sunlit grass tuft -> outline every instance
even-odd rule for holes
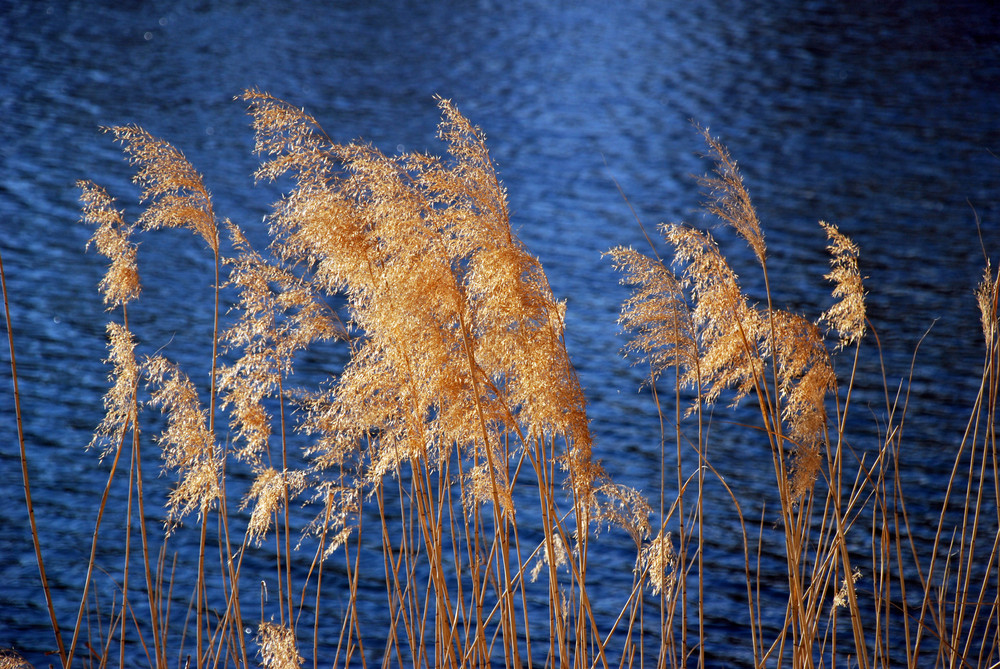
[[[711,574],[705,527],[738,525],[746,617],[728,623],[746,632],[753,666],[992,666],[1000,660],[997,529],[1000,525],[995,429],[998,380],[997,279],[988,265],[977,295],[987,347],[981,390],[958,450],[934,544],[925,552],[913,544],[898,470],[907,402],[886,388],[887,417],[879,443],[856,452],[847,429],[861,347],[879,343],[867,320],[858,247],[833,224],[821,223],[829,239],[830,267],[816,270],[832,284],[833,305],[813,318],[773,304],[764,231],[736,163],[720,141],[703,131],[714,172],[702,179],[706,211],[733,228],[752,250],[757,267],[734,268],[710,232],[681,223],[660,226],[671,260],[621,247],[608,252],[632,293],[621,309],[624,354],[651,369],[648,381],[663,428],[661,487],[647,492],[610,480],[590,430],[586,399],[565,346],[565,303],[554,295],[540,262],[513,233],[506,194],[481,132],[448,100],[439,100],[444,156],[413,153],[390,156],[365,143],[336,144],[308,113],[258,90],[244,92],[262,161],[256,177],[290,186],[267,218],[270,244],[257,250],[237,224],[218,220],[204,179],[178,149],[134,125],[112,128],[142,190],[143,212],[130,223],[103,187],[81,180],[82,220],[97,228],[91,241],[110,264],[99,287],[113,319],[108,323],[110,386],[91,446],[112,464],[96,517],[86,579],[67,646],[50,598],[36,529],[32,533],[61,666],[242,667],[358,666],[477,667],[711,666],[716,652],[706,615],[716,594],[706,583],[735,576]],[[161,350],[150,354],[129,321],[141,307],[137,241],[161,228],[186,228],[203,240],[213,258],[209,383],[203,388]],[[711,417],[721,402],[760,410],[746,438],[766,446],[771,459],[739,465],[772,470],[778,522],[744,516],[760,503],[727,482],[712,454]],[[291,385],[297,357],[319,344],[341,347],[347,364],[311,388]],[[631,587],[612,588],[593,576],[605,543],[635,551]],[[194,574],[175,569],[181,534],[198,544]],[[745,293],[738,275],[759,271],[766,291],[759,304]],[[126,509],[109,509],[109,491],[128,465]],[[101,532],[105,512],[124,514],[125,536],[107,538]],[[783,555],[783,583],[766,582],[765,553]],[[102,564],[101,542],[120,542],[121,566]],[[162,473],[173,483],[162,502],[149,492],[148,481]],[[709,513],[704,499],[721,491],[733,517]],[[374,590],[381,592],[384,626],[367,622]],[[22,471],[30,520],[33,513],[22,437]],[[761,592],[765,586],[785,599],[777,610]],[[98,596],[97,581],[113,584],[111,601]],[[269,569],[246,556],[271,553]],[[20,667],[18,656],[3,654],[2,666]],[[225,291],[234,307],[224,314],[219,296]]]

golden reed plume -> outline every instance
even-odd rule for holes
[[[797,499],[811,486],[819,470],[821,447],[827,430],[826,395],[837,386],[831,360],[819,323],[827,323],[841,337],[837,347],[857,343],[864,333],[864,293],[857,265],[858,248],[831,224],[821,223],[831,240],[831,271],[826,277],[836,284],[832,295],[840,299],[815,322],[785,310],[753,304],[744,293],[735,274],[710,233],[679,224],[661,226],[664,237],[674,250],[674,266],[680,267],[680,276],[664,263],[627,248],[614,248],[610,253],[617,268],[624,273],[623,282],[634,287],[634,294],[624,303],[620,324],[633,334],[625,353],[638,353],[649,360],[656,375],[674,366],[679,372],[679,385],[695,389],[700,403],[713,404],[726,389],[734,391],[732,405],[754,392],[768,409],[764,418],[775,421],[767,428],[792,443],[796,464],[787,470],[793,497]],[[766,247],[757,215],[736,164],[723,145],[703,131],[716,167],[714,175],[700,180],[710,196],[704,208],[737,231],[748,243],[766,275]]]

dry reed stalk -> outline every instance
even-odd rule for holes
[[[207,513],[210,503],[219,499],[218,487],[221,483],[206,462],[217,459],[213,442],[215,416],[219,330],[220,255],[218,228],[210,195],[201,176],[179,150],[134,124],[107,129],[121,145],[130,163],[137,168],[133,181],[142,187],[141,199],[148,203],[137,223],[147,229],[186,227],[202,237],[214,254],[215,296],[209,400],[206,426],[193,428],[201,434],[186,434],[183,422],[174,422],[177,434],[165,437],[167,444],[177,448],[166,453],[167,460],[178,466],[184,479],[183,485],[172,493],[170,505],[173,514],[180,508],[182,516],[195,506],[199,506],[201,528],[198,585],[196,589],[196,643],[199,662],[205,655],[203,618],[205,614],[204,588],[207,533]],[[161,389],[160,401],[168,407],[184,412],[200,411],[191,406],[191,397],[177,397],[178,390],[182,396],[190,391],[183,389],[185,381],[175,374],[169,387]],[[151,362],[150,377],[163,380],[165,360]],[[205,452],[191,460],[185,441],[189,436],[194,440],[194,448]],[[225,544],[228,551],[228,524],[225,519],[225,505],[221,504],[220,515],[227,537]],[[194,465],[194,469],[186,470],[188,464]],[[189,454],[181,454],[187,448]]]
[[[943,503],[925,583],[925,595],[921,606],[912,656],[918,658],[924,637],[933,636],[938,643],[937,662],[941,664],[995,662],[1000,648],[1000,586],[997,575],[1000,570],[1000,532],[994,529],[1000,526],[1000,467],[997,460],[996,431],[1000,351],[997,323],[1000,274],[994,276],[991,264],[987,261],[982,280],[976,292],[986,349],[981,385],[964,435],[959,445]],[[964,490],[957,504],[961,520],[949,538],[946,531],[948,511],[964,482]],[[982,509],[992,507],[997,517],[994,524],[983,517]],[[932,579],[940,573],[940,581],[936,589]],[[938,564],[939,555],[943,555],[943,566]],[[983,537],[982,526],[990,528]]]
[[[773,651],[783,658],[786,633],[791,633],[793,665],[811,667],[826,588],[840,568],[853,574],[843,534],[848,524],[840,500],[841,463],[830,446],[825,397],[836,393],[837,382],[819,324],[775,307],[771,302],[764,237],[758,219],[736,164],[719,141],[703,132],[716,167],[714,175],[700,180],[709,195],[704,208],[734,229],[751,247],[763,273],[767,303],[763,308],[749,302],[711,235],[682,225],[663,225],[663,235],[674,248],[675,263],[682,269],[679,277],[662,261],[622,247],[609,252],[626,283],[636,288],[622,309],[621,326],[634,334],[624,351],[641,355],[651,366],[653,379],[667,369],[677,369],[677,386],[695,389],[695,400],[686,413],[698,413],[696,451],[705,463],[701,407],[715,403],[724,391],[733,391],[733,405],[751,393],[757,397],[771,451],[781,505],[788,574],[789,608],[785,626],[771,650],[756,656],[759,664]],[[834,296],[841,299],[819,319],[840,332],[841,346],[858,341],[864,331],[863,291],[857,269],[857,248],[832,225],[823,224],[831,239],[832,271],[826,277],[835,282]],[[825,466],[826,495],[833,495],[832,502],[822,504],[820,544],[814,545],[810,537],[816,479]],[[855,641],[862,657],[867,657],[860,620],[852,621]],[[748,590],[752,618],[756,617],[753,592]],[[702,573],[700,538],[696,573]],[[846,580],[851,602],[855,603],[851,579]],[[682,565],[687,536],[681,531]],[[698,500],[702,497],[703,479],[699,477]]]
[[[45,569],[38,533],[32,497],[23,428],[12,322],[9,306],[5,272],[3,268],[2,255],[0,255],[0,286],[3,294],[4,312],[10,356],[11,377],[13,388],[13,396],[17,430],[22,481],[34,552],[39,571],[39,575],[50,621],[61,660],[65,667],[67,663],[67,655],[55,611]],[[16,656],[5,654],[2,660],[12,666],[16,666]]]

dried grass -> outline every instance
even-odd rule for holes
[[[102,187],[80,181],[83,221],[97,227],[91,241],[110,263],[99,289],[119,320],[108,323],[110,387],[92,445],[113,462],[98,514],[80,608],[68,652],[52,617],[63,666],[134,662],[140,647],[150,666],[248,666],[255,651],[263,667],[390,666],[680,666],[709,664],[704,526],[727,520],[707,517],[703,500],[716,485],[731,502],[743,549],[747,620],[755,666],[887,666],[895,662],[889,618],[902,608],[906,664],[928,662],[933,645],[936,665],[985,665],[998,661],[997,554],[989,511],[999,499],[994,435],[997,377],[997,283],[988,266],[977,293],[988,350],[981,391],[946,494],[965,514],[961,532],[950,538],[943,518],[929,558],[909,543],[909,520],[898,484],[899,440],[907,408],[891,405],[882,443],[868,457],[853,459],[846,431],[858,353],[868,327],[858,247],[827,222],[834,304],[814,320],[772,304],[765,237],[742,176],[722,142],[703,131],[715,172],[703,178],[707,210],[735,230],[752,249],[767,288],[765,305],[750,300],[712,234],[680,223],[661,226],[672,262],[622,247],[608,252],[631,292],[619,322],[630,336],[623,353],[650,367],[649,386],[676,444],[676,492],[662,482],[655,512],[648,493],[612,482],[596,458],[583,392],[565,347],[565,303],[554,296],[541,265],[512,231],[507,198],[481,132],[448,100],[438,100],[446,155],[386,155],[366,143],[335,144],[311,115],[258,89],[244,92],[263,162],[256,177],[292,184],[268,217],[271,245],[258,252],[235,223],[218,222],[205,181],[179,150],[134,125],[110,129],[135,171],[145,209],[131,224]],[[187,228],[207,243],[216,267],[212,363],[207,391],[162,353],[137,357],[144,346],[129,325],[129,309],[141,308],[135,236],[163,228]],[[780,509],[773,531],[749,528],[740,491],[729,486],[709,455],[709,408],[724,399],[732,405],[753,400],[761,418],[749,437],[768,447]],[[126,554],[114,601],[102,605],[92,587],[101,521],[119,461],[129,460]],[[591,594],[602,589],[589,573],[595,541],[627,541],[635,545],[635,576],[615,618],[595,612]],[[145,501],[142,455],[149,407],[165,414],[155,444],[173,486],[164,502],[167,526],[155,550]],[[170,612],[185,577],[170,567],[168,547],[190,515],[200,535],[197,572],[186,617]],[[338,341],[348,361],[341,371],[315,388],[290,387],[296,356],[321,342]],[[779,546],[785,555],[787,607],[778,613],[762,608],[763,541]],[[371,629],[357,607],[361,591],[382,579],[388,628]],[[319,637],[328,599],[345,599],[339,640]],[[244,560],[249,551],[273,551],[274,573],[247,573]],[[314,509],[314,520],[301,533],[292,518],[293,500]],[[134,542],[145,572],[144,590],[128,577]],[[855,362],[847,379],[835,374],[834,357],[853,349]],[[673,373],[674,413],[663,408],[659,391]],[[336,562],[345,593],[330,593],[327,563]],[[221,323],[219,292],[233,293],[233,316]],[[229,490],[236,470],[247,483],[238,495]],[[333,657],[321,657],[320,644],[337,644]],[[911,604],[915,573],[922,605]],[[5,653],[0,662],[16,668],[20,658]]]

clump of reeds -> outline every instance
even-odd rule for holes
[[[905,634],[905,661],[916,665],[922,637],[933,636],[938,643],[938,661],[949,663],[979,653],[975,666],[1000,652],[996,580],[997,550],[978,529],[984,502],[982,484],[992,480],[996,500],[997,465],[987,457],[993,436],[986,436],[979,463],[969,463],[963,531],[958,542],[964,562],[954,583],[948,566],[938,575],[934,562],[941,552],[943,524],[939,529],[927,574],[909,538],[909,520],[898,484],[899,437],[906,408],[890,402],[886,439],[867,460],[853,453],[846,430],[860,343],[866,333],[865,292],[858,264],[859,248],[832,224],[820,222],[830,240],[831,270],[824,276],[834,284],[835,303],[813,321],[772,304],[766,245],[760,223],[734,159],[717,139],[703,131],[716,171],[700,180],[708,196],[704,209],[737,232],[754,252],[764,282],[766,304],[752,303],[710,233],[682,225],[663,225],[661,232],[674,251],[671,264],[624,247],[609,252],[634,294],[624,305],[620,322],[633,335],[625,350],[649,361],[653,382],[665,371],[675,372],[677,396],[677,484],[681,493],[671,508],[681,509],[679,550],[665,546],[680,572],[698,574],[697,610],[700,642],[704,640],[703,540],[705,471],[711,471],[731,496],[743,530],[750,629],[756,666],[789,661],[796,667],[835,665],[839,656],[866,667],[900,660],[890,655],[889,632]],[[705,456],[708,450],[704,410],[726,392],[734,406],[749,395],[755,398],[773,464],[787,577],[787,608],[777,630],[766,630],[760,603],[760,551],[754,567],[740,501]],[[995,406],[993,360],[995,345],[996,287],[988,272],[978,293],[989,350],[981,404]],[[693,645],[698,649],[700,666],[705,663],[705,644],[687,644],[686,610],[682,610],[682,641],[669,651],[672,663],[683,666]],[[845,385],[835,374],[832,353],[852,346],[855,354]],[[681,389],[692,389],[694,400],[682,413],[695,416],[695,435],[681,433]],[[912,584],[914,570],[924,591],[919,616],[908,606],[906,588]],[[696,505],[685,526],[683,497],[690,477],[698,479]],[[849,546],[868,523],[871,552],[867,559]],[[692,447],[700,465],[694,473],[684,473],[682,451]],[[846,609],[849,643],[840,641],[840,608]],[[862,597],[863,564],[873,584]],[[669,582],[680,591],[682,608],[687,600],[684,583]],[[988,560],[984,569],[974,564],[973,554]],[[966,439],[980,422],[980,404]],[[836,335],[832,346],[827,345],[824,329]],[[952,602],[940,601],[950,583]],[[667,598],[672,617],[678,597]],[[899,595],[891,596],[892,581],[898,582]],[[903,620],[889,626],[890,612]],[[979,476],[979,497],[974,497],[975,477]],[[945,580],[936,587],[930,573]],[[695,538],[684,530],[697,527]]]
[[[254,654],[243,631],[263,576],[244,572],[244,555],[273,536],[276,573],[265,579],[278,594],[274,621],[261,619],[257,644],[265,666],[291,666],[302,662],[296,643],[312,637],[312,664],[317,667],[325,563],[339,554],[351,595],[334,661],[348,666],[366,655],[366,643],[381,646],[384,662],[484,667],[504,656],[512,663],[604,662],[604,644],[586,592],[589,537],[595,523],[622,523],[640,542],[648,530],[645,499],[624,486],[612,485],[593,457],[584,397],[563,343],[565,305],[554,298],[540,264],[512,232],[506,198],[481,133],[447,100],[440,100],[445,158],[415,153],[389,157],[366,143],[334,144],[307,113],[259,91],[245,92],[263,161],[258,179],[291,178],[292,188],[275,206],[269,222],[272,243],[265,253],[253,247],[236,223],[218,220],[203,178],[177,148],[133,125],[109,129],[135,167],[145,209],[131,224],[102,187],[81,181],[84,221],[96,225],[93,242],[110,263],[101,285],[108,308],[121,313],[108,327],[111,388],[92,444],[113,461],[108,490],[124,453],[131,459],[125,563],[118,586],[121,597],[102,612],[91,594],[99,532],[108,493],[100,504],[90,564],[66,665],[86,646],[88,660],[102,663],[114,652],[125,658],[128,637],[145,645],[152,665],[165,666],[173,655],[190,653],[198,664],[247,664]],[[204,240],[215,261],[212,357],[209,387],[202,388],[163,352],[145,356],[128,319],[140,292],[135,236],[160,228],[187,228]],[[167,524],[157,552],[144,508],[142,456],[148,448],[140,430],[146,406],[162,410],[166,425],[155,440],[163,470],[176,480],[164,503]],[[199,553],[189,615],[182,627],[172,622],[168,593],[182,586],[169,571],[167,544],[190,516],[198,527]],[[380,640],[361,628],[354,595],[365,574],[363,534],[380,547],[389,623]],[[319,341],[342,339],[350,357],[340,374],[312,389],[289,387],[296,353]],[[317,548],[305,582],[293,582],[296,534],[289,516],[294,498],[313,502],[316,515],[309,531]],[[232,499],[227,479],[242,470],[252,479],[241,498]],[[130,570],[133,543],[141,557],[146,587],[135,589]],[[221,290],[235,291],[234,318],[225,323],[219,307]],[[106,639],[103,653],[80,634],[95,625]],[[301,620],[308,592],[315,599],[311,635]],[[521,517],[527,515],[543,540],[526,543]],[[140,620],[135,599],[143,591],[149,620]]]
[[[705,137],[716,163],[715,175],[701,179],[709,194],[705,209],[733,228],[749,245],[762,270],[768,303],[764,305],[752,304],[710,233],[682,225],[663,225],[663,236],[672,247],[679,274],[660,259],[652,259],[628,248],[613,249],[610,254],[636,292],[625,304],[621,319],[623,326],[637,334],[626,349],[649,358],[654,376],[676,368],[678,389],[693,388],[696,401],[685,412],[698,414],[699,430],[693,446],[700,455],[706,448],[702,410],[731,389],[733,405],[752,393],[757,400],[772,459],[781,510],[787,566],[789,600],[787,620],[780,636],[779,647],[789,632],[797,656],[811,657],[820,632],[819,617],[827,613],[830,589],[811,584],[835,582],[840,574],[855,572],[842,540],[846,529],[840,497],[841,452],[828,430],[827,394],[837,392],[837,380],[819,323],[771,305],[766,246],[761,226],[736,165],[723,146],[706,132]],[[842,335],[841,345],[858,343],[864,332],[864,294],[857,265],[857,249],[833,225],[823,224],[831,238],[834,270],[827,276],[836,282],[835,293],[841,300],[821,317]],[[833,504],[822,504],[824,534],[817,545],[809,545],[815,483],[822,470],[831,486],[827,493],[836,496]],[[762,646],[761,629],[753,628],[755,661],[759,665],[775,649]],[[852,579],[845,580],[849,601],[856,601]],[[699,503],[705,482],[699,467]],[[860,629],[856,640],[863,645],[864,632]],[[748,589],[752,615],[754,596]]]
[[[68,647],[49,605],[62,666],[100,666],[142,654],[150,666],[349,666],[703,666],[712,663],[706,621],[706,497],[717,483],[729,498],[741,530],[749,635],[755,666],[889,665],[901,630],[906,663],[915,666],[932,643],[938,664],[984,665],[998,658],[997,551],[989,542],[1000,518],[984,513],[999,500],[995,441],[998,280],[988,270],[978,293],[988,350],[981,394],[958,453],[946,503],[962,494],[962,531],[949,534],[944,512],[929,559],[912,544],[898,470],[906,405],[888,398],[884,440],[866,456],[856,456],[846,434],[854,377],[867,325],[858,247],[828,223],[834,304],[814,320],[773,305],[764,233],[737,166],[721,143],[704,132],[716,172],[700,181],[708,196],[705,209],[738,232],[754,253],[766,286],[764,305],[751,300],[711,234],[682,224],[662,226],[673,261],[619,247],[609,253],[634,292],[622,308],[621,325],[632,335],[625,352],[648,361],[657,407],[674,428],[676,489],[663,478],[655,513],[648,494],[611,481],[595,457],[584,395],[564,345],[565,303],[555,298],[539,262],[513,234],[506,196],[482,134],[448,100],[439,100],[444,157],[413,153],[390,156],[365,143],[335,144],[307,112],[253,89],[245,94],[263,163],[256,178],[291,182],[269,217],[270,246],[257,250],[237,224],[218,220],[203,178],[177,148],[133,125],[109,129],[135,169],[145,208],[131,223],[103,187],[80,182],[84,221],[97,227],[92,241],[110,263],[100,287],[114,319],[108,324],[110,386],[91,446],[113,462],[97,512],[87,574]],[[141,308],[137,236],[159,228],[187,228],[213,253],[211,367],[205,388],[160,350],[150,355],[129,322],[130,309]],[[780,518],[773,532],[749,526],[739,491],[729,486],[709,456],[709,406],[726,396],[733,405],[750,397],[760,410],[759,438],[768,445]],[[609,525],[635,546],[635,575],[616,615],[595,614],[589,570],[595,530]],[[110,492],[122,461],[129,462],[124,557],[111,603],[97,600],[98,545]],[[297,355],[321,342],[339,342],[347,360],[341,371],[309,389],[290,385]],[[173,485],[164,498],[165,530],[150,521],[148,407],[165,414],[152,444]],[[785,557],[785,611],[762,610],[762,542],[777,542]],[[196,526],[198,554],[190,583],[168,556],[185,522]],[[373,630],[357,602],[373,578],[384,584],[384,625]],[[667,372],[674,374],[674,412],[665,411],[656,388]],[[254,572],[245,557],[273,550],[273,572]],[[315,518],[301,534],[292,518],[294,504],[310,506]],[[323,622],[346,589],[336,640]],[[835,374],[834,355],[851,350],[854,358],[846,380]],[[328,563],[335,560],[341,592],[331,591]],[[176,613],[177,593],[190,593],[187,613]],[[223,290],[233,293],[230,315],[220,309]],[[917,608],[906,588],[921,590]]]

